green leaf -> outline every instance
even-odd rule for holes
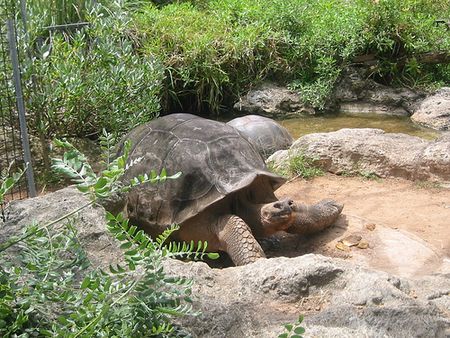
[[[91,281],[89,276],[88,276],[84,278],[82,283],[80,287],[81,289],[85,289],[89,287]]]
[[[116,218],[113,214],[108,211],[106,211],[106,218],[108,221],[112,221],[116,219]]]
[[[59,323],[60,323],[64,325],[65,325],[69,324],[68,320],[63,316],[59,316],[57,319]]]
[[[95,184],[94,187],[96,190],[104,188],[108,183],[108,180],[104,177],[100,177]]]
[[[283,333],[279,335],[278,334],[278,338],[288,338],[288,333]]]
[[[289,332],[292,331],[293,327],[293,325],[291,324],[285,324],[284,326]]]
[[[302,327],[296,327],[294,330],[294,331],[296,334],[300,334],[301,336],[301,334],[305,333],[305,329]]]
[[[90,293],[88,293],[83,300],[83,304],[86,306],[93,298],[94,297],[94,293],[92,292]]]
[[[129,250],[124,253],[126,257],[127,256],[133,256],[137,254],[138,252],[138,250],[136,249],[131,249],[133,250]]]
[[[217,253],[207,253],[207,257],[210,259],[217,259],[221,256]]]
[[[121,249],[125,250],[131,248],[131,247],[133,244],[132,242],[129,241],[122,243],[120,246]]]
[[[128,262],[128,266],[131,271],[133,271],[137,268],[136,267],[135,263],[131,260],[129,261]]]

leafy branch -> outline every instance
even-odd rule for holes
[[[159,336],[177,336],[176,329],[171,323],[171,316],[195,315],[190,298],[192,281],[181,277],[167,276],[163,269],[162,260],[171,257],[201,259],[205,257],[215,258],[218,254],[206,253],[207,242],[192,243],[167,243],[171,234],[179,228],[175,224],[153,240],[141,230],[129,224],[122,214],[115,216],[109,212],[106,216],[108,231],[120,242],[125,264],[110,265],[108,272],[98,268],[88,272],[89,261],[77,238],[76,227],[69,222],[62,228],[54,229],[54,225],[113,193],[127,191],[136,185],[177,178],[179,174],[168,176],[164,170],[159,175],[154,172],[133,178],[128,185],[122,185],[120,178],[127,169],[140,159],[127,164],[130,145],[126,143],[124,154],[115,159],[105,161],[107,167],[97,177],[83,154],[66,141],[57,141],[66,151],[62,159],[54,159],[54,169],[71,177],[77,185],[78,189],[90,198],[88,202],[69,213],[44,225],[33,224],[26,227],[22,235],[11,238],[0,246],[0,336],[9,337],[24,334],[32,336],[58,336],[71,337],[104,336],[129,337],[154,335]],[[16,244],[21,246],[13,262],[5,250]],[[0,190],[0,197],[7,188]],[[4,186],[10,188],[10,182]]]
[[[278,334],[278,338],[303,338],[302,334],[306,333],[305,332],[305,328],[301,326],[304,319],[304,315],[300,315],[297,321],[293,324],[289,323],[284,325],[285,332],[279,335]]]
[[[11,174],[10,176],[7,176],[11,168],[11,165],[15,162],[12,162],[6,173],[5,178],[2,177],[0,181],[0,205],[4,203],[4,198],[5,194],[9,192],[12,188],[20,179],[23,175],[25,171],[26,170],[20,170]]]

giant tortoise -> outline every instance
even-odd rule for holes
[[[278,200],[274,193],[286,180],[267,170],[263,159],[254,146],[235,129],[224,123],[198,117],[194,115],[180,113],[162,117],[140,126],[130,132],[124,139],[130,140],[132,144],[128,161],[143,158],[124,173],[123,179],[128,180],[153,169],[161,171],[164,167],[168,173],[183,172],[180,178],[154,184],[144,184],[133,188],[126,196],[126,211],[131,223],[140,227],[153,237],[161,233],[173,223],[178,223],[181,228],[174,233],[174,239],[182,241],[207,241],[209,251],[226,251],[236,265],[243,265],[265,256],[261,247],[255,238],[263,238],[281,230],[302,234],[319,231],[333,224],[342,210],[342,205],[330,200],[324,200],[312,206],[307,206],[288,199]],[[119,155],[123,147],[119,145]]]
[[[275,152],[279,150],[283,150],[289,148],[293,142],[293,138],[285,128],[272,119],[263,116],[255,115],[245,115],[247,116],[237,117],[226,123],[237,129],[247,138],[252,142],[263,157],[267,158]]]

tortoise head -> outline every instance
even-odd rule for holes
[[[285,230],[289,228],[295,218],[294,212],[295,204],[293,200],[287,198],[285,199],[263,205],[260,211],[260,217],[263,230],[265,236],[269,236],[275,233],[275,232]]]

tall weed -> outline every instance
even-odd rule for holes
[[[157,1],[159,5],[148,5],[141,10],[136,19],[136,33],[143,46],[143,53],[157,57],[166,67],[167,78],[164,87],[166,107],[209,112],[219,112],[221,107],[230,107],[241,93],[256,85],[263,79],[271,79],[291,84],[292,88],[297,89],[304,101],[319,109],[324,107],[343,68],[352,63],[355,56],[363,54],[374,54],[380,61],[380,66],[374,70],[374,77],[390,83],[394,79],[407,82],[411,86],[449,80],[447,73],[442,67],[413,63],[416,55],[424,52],[449,51],[450,39],[445,29],[434,24],[434,19],[450,16],[450,9],[442,1],[408,0],[383,0],[377,1],[355,0],[254,0],[211,0],[207,1]],[[169,98],[176,97],[178,102]]]

